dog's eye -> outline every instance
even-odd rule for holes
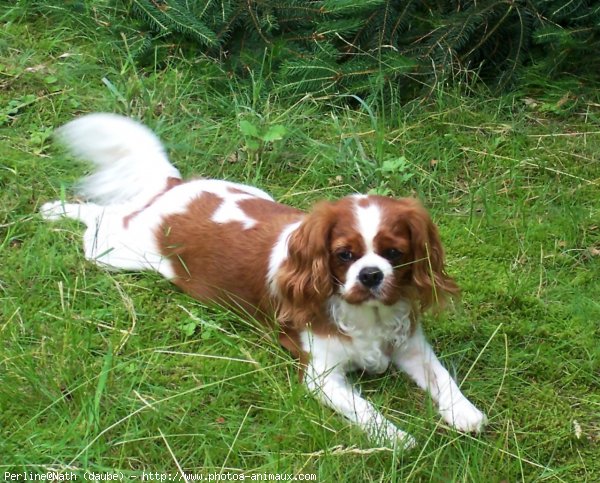
[[[403,254],[401,251],[394,248],[390,248],[383,251],[382,256],[385,258],[389,261],[394,262],[398,262],[401,258]]]
[[[337,251],[337,256],[341,261],[345,262],[349,262],[353,260],[354,260],[354,254],[349,250],[342,250],[338,252]]]

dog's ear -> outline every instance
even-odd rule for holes
[[[282,317],[295,325],[315,322],[314,318],[322,314],[325,302],[334,293],[334,285],[330,269],[330,236],[336,217],[335,203],[323,202],[314,207],[288,239],[287,256],[278,273],[277,280],[278,288],[282,297]]]
[[[448,299],[459,295],[459,289],[455,282],[445,271],[444,251],[437,228],[426,211],[419,203],[415,202],[408,219],[408,223],[410,231],[411,246],[414,258],[411,266],[412,274],[412,283],[416,290],[421,307],[423,311],[431,307],[443,307]]]

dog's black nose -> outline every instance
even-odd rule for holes
[[[358,276],[359,281],[366,287],[370,288],[374,288],[380,285],[383,280],[384,276],[383,272],[379,268],[375,267],[366,267],[361,269]]]

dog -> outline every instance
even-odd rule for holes
[[[61,200],[44,204],[40,212],[48,221],[66,217],[83,222],[87,227],[84,236],[85,258],[110,269],[157,271],[191,296],[203,302],[224,305],[265,323],[265,330],[275,330],[282,345],[299,359],[300,378],[319,400],[364,430],[374,442],[405,449],[415,446],[414,438],[393,424],[352,386],[345,375],[354,369],[379,374],[392,365],[409,375],[437,404],[443,420],[461,432],[480,432],[488,420],[461,392],[459,387],[437,358],[423,334],[420,322],[422,314],[458,294],[459,288],[445,270],[444,252],[436,226],[418,200],[407,198],[395,199],[372,195],[350,195],[339,200],[319,202],[307,213],[280,203],[260,189],[228,181],[202,178],[184,181],[178,170],[171,164],[159,139],[146,127],[127,117],[98,112],[75,119],[57,130],[57,136],[75,156],[94,162],[96,170],[78,184],[83,203],[67,203]]]

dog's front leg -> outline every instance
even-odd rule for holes
[[[338,341],[326,338],[322,339],[315,337],[311,342],[310,361],[306,367],[305,382],[310,391],[323,403],[342,415],[365,431],[372,440],[378,444],[397,446],[401,449],[409,449],[416,444],[414,438],[407,433],[401,430],[388,420],[350,384],[345,375],[345,367],[344,354]]]
[[[434,354],[433,350],[423,335],[422,331],[419,327],[413,336],[401,347],[396,350],[393,356],[394,364],[409,375],[420,387],[428,391],[434,401],[438,404],[440,413],[446,422],[462,432],[480,432],[487,422],[486,416],[473,405],[462,393],[456,383]]]

